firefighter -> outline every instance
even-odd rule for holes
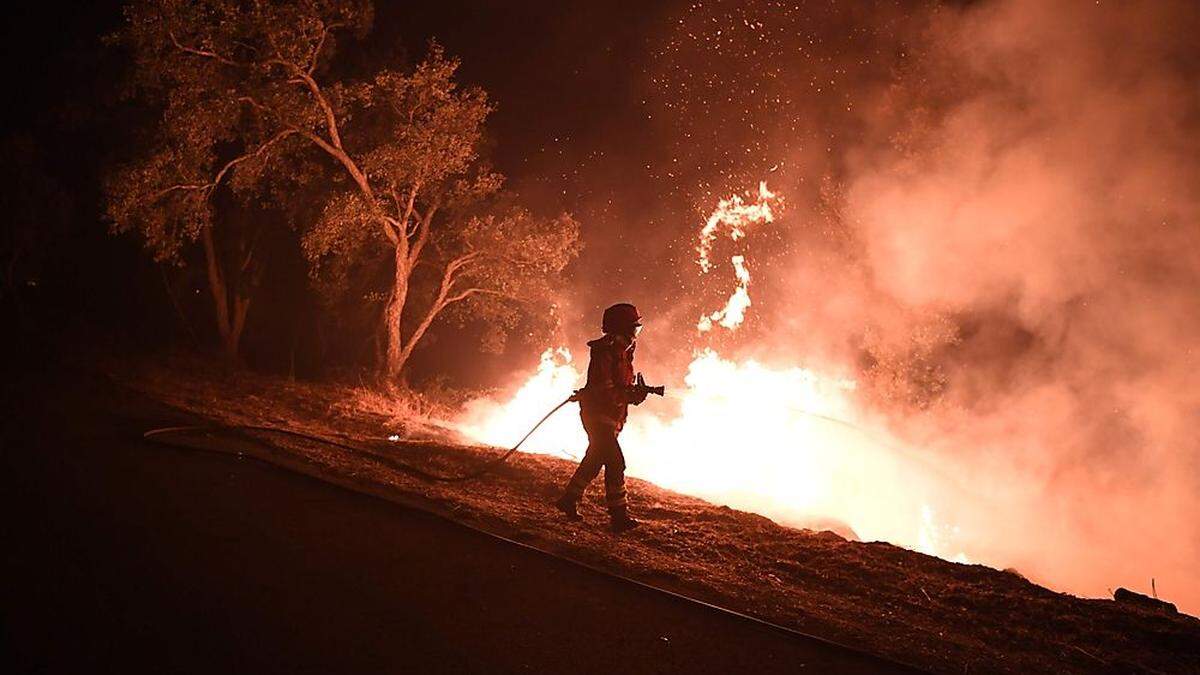
[[[588,343],[590,354],[586,386],[578,392],[582,423],[588,438],[588,446],[584,457],[566,487],[564,494],[554,505],[570,519],[580,519],[577,507],[589,483],[604,469],[606,500],[613,532],[623,532],[638,526],[639,522],[629,515],[624,477],[625,463],[617,438],[624,425],[629,404],[638,405],[647,398],[647,387],[635,383],[633,361],[636,339],[641,327],[641,316],[631,303],[618,303],[605,310],[602,321],[603,336]]]

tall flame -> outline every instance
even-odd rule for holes
[[[565,347],[546,349],[541,355],[536,371],[504,403],[484,398],[468,402],[453,425],[464,434],[481,442],[499,446],[510,446],[516,443],[541,416],[560,402],[576,388],[582,386],[582,374],[574,367],[571,352]],[[561,413],[550,418],[521,448],[527,451],[542,454],[564,454],[567,448],[579,449],[586,446],[587,440],[578,421],[565,414]]]
[[[705,275],[714,268],[711,259],[712,249],[721,228],[726,227],[731,240],[736,241],[746,236],[746,228],[755,223],[773,223],[776,215],[773,207],[778,205],[777,195],[762,181],[759,185],[756,202],[748,203],[739,194],[719,201],[717,208],[710,214],[700,232],[697,263]],[[731,331],[740,326],[751,303],[749,292],[750,275],[743,255],[733,255],[731,259],[737,284],[724,307],[701,316],[696,327],[701,333],[710,331],[715,323]]]
[[[736,329],[744,320],[746,311],[751,304],[748,288],[750,280],[750,275],[745,263],[744,256],[736,255],[731,258],[738,284],[724,307],[701,317],[697,324],[697,330],[703,333],[712,329],[714,322],[730,330]]]
[[[841,521],[865,540],[885,540],[953,560],[966,560],[958,547],[956,528],[938,523],[924,487],[927,477],[878,432],[866,431],[870,424],[862,419],[854,401],[855,381],[796,366],[772,367],[754,360],[734,362],[707,348],[696,354],[679,389],[668,389],[668,397],[679,409],[675,415],[656,415],[653,404],[632,414],[620,440],[626,451],[629,474],[669,488],[802,526],[819,521]],[[478,441],[499,446],[512,446],[545,412],[581,383],[581,373],[575,368],[566,349],[546,349],[536,372],[507,400],[474,400],[455,424],[459,430]],[[536,454],[579,455],[587,442],[577,419],[560,413],[529,438],[522,449]]]
[[[768,188],[765,181],[760,181],[756,202],[749,203],[739,194],[720,200],[717,207],[710,215],[701,230],[697,247],[698,261],[702,271],[706,273],[711,269],[711,251],[719,230],[723,226],[728,227],[730,240],[736,241],[746,236],[746,227],[755,223],[772,223],[775,217],[772,205],[778,196]]]

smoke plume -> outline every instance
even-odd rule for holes
[[[1200,587],[1193,571],[1200,568],[1200,452],[1196,440],[1200,395],[1194,384],[1195,348],[1200,342],[1200,92],[1198,84],[1195,4],[1137,4],[1114,9],[1079,3],[1007,2],[981,5],[932,20],[927,36],[927,89],[917,88],[880,99],[873,135],[889,134],[850,157],[843,205],[873,287],[900,308],[953,321],[933,360],[945,379],[936,405],[914,430],[987,506],[959,522],[980,539],[972,549],[1010,558],[1019,567],[1094,593],[1108,585],[1148,586],[1151,576],[1193,610],[1200,602]],[[895,125],[899,110],[935,109],[917,123]]]

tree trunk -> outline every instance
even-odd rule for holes
[[[427,314],[415,328],[408,340],[402,347],[401,352],[400,360],[402,364],[406,363],[411,356],[417,344],[422,338],[436,317],[444,306],[441,303],[442,298],[439,297],[430,308]]]
[[[384,330],[386,334],[386,374],[389,379],[398,379],[407,361],[408,354],[403,345],[401,330],[401,320],[406,303],[411,270],[408,259],[408,246],[403,242],[395,248],[395,267],[393,288],[385,312]]]
[[[233,361],[238,361],[240,350],[240,342],[244,332],[245,322],[251,302],[251,298],[238,292],[234,294],[233,303],[234,316],[230,333],[225,340],[226,353],[232,356]]]
[[[185,329],[190,339],[193,346],[199,348],[200,342],[191,323],[186,315],[180,302],[174,286],[167,273],[165,264],[159,263],[157,266],[166,292],[171,303],[180,326]]]
[[[231,318],[231,311],[228,288],[213,239],[211,227],[205,227],[202,234],[210,292],[213,300],[216,323],[226,359],[232,364],[238,362],[241,335],[249,305],[249,299],[240,295],[235,299]]]

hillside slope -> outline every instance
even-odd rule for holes
[[[1200,620],[1190,616],[1052,592],[1015,574],[977,565],[957,564],[880,542],[850,542],[833,533],[788,528],[764,518],[675,493],[638,479],[629,481],[633,507],[645,526],[620,538],[608,533],[599,489],[593,489],[585,501],[583,522],[567,522],[548,505],[574,468],[568,460],[519,453],[490,476],[466,483],[427,483],[404,472],[403,463],[450,475],[468,471],[497,454],[496,450],[454,444],[431,428],[355,409],[350,391],[330,386],[301,385],[246,375],[231,381],[191,371],[184,376],[150,368],[120,379],[180,411],[179,422],[198,416],[221,423],[270,425],[350,439],[360,450],[354,451],[277,434],[260,434],[240,442],[272,461],[452,517],[458,521],[664,588],[938,672],[1200,672]],[[202,447],[206,439],[196,434],[174,440]],[[392,433],[405,440],[387,441]]]

